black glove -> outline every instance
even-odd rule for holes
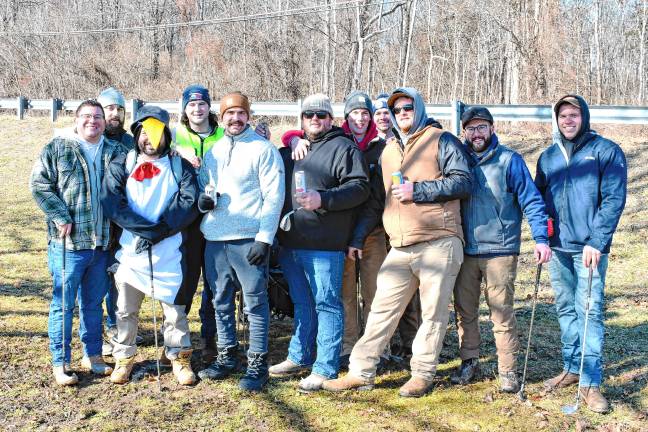
[[[152,242],[146,239],[140,237],[137,241],[136,246],[135,253],[139,254],[148,250],[153,244]]]
[[[198,207],[201,212],[208,212],[214,209],[215,207],[215,202],[211,196],[205,193],[201,193],[198,200]]]
[[[250,265],[259,265],[264,264],[268,256],[270,245],[266,243],[259,241],[255,241],[248,253],[246,257]]]

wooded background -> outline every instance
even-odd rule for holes
[[[581,94],[593,104],[646,104],[646,60],[648,0],[363,0],[359,1],[327,0],[304,2],[289,0],[142,0],[3,0],[0,10],[0,96],[27,95],[31,98],[83,98],[93,96],[102,88],[114,84],[128,96],[146,99],[177,99],[184,85],[197,82],[207,85],[214,99],[231,90],[241,90],[255,100],[294,100],[314,92],[325,92],[336,102],[352,89],[362,89],[373,95],[404,84],[418,88],[428,103],[444,103],[457,98],[468,103],[549,103],[568,91]],[[202,25],[196,21],[216,20]]]

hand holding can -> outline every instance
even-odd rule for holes
[[[298,195],[304,194],[307,190],[306,185],[305,172],[300,170],[301,171],[297,171],[294,173],[295,189],[295,194]]]

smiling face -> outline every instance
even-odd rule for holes
[[[159,145],[157,149],[152,145],[146,132],[142,127],[138,139],[138,147],[141,153],[147,156],[152,159],[157,159],[164,152],[166,144],[166,139],[165,134],[162,134]]]
[[[116,104],[104,106],[104,110],[106,123],[106,131],[119,131],[123,130],[124,123],[125,119],[125,112],[124,108]]]
[[[104,117],[104,113],[100,106],[84,105],[78,111],[75,120],[75,131],[84,141],[92,143],[97,143],[100,141],[101,137],[104,132],[106,123]]]
[[[490,144],[492,135],[494,131],[494,127],[487,121],[482,119],[472,119],[464,128],[464,135],[472,150],[478,153],[480,153],[486,150]]]
[[[571,140],[577,136],[582,126],[582,118],[580,109],[568,103],[564,103],[559,109],[557,121],[559,130],[567,140]]]
[[[243,132],[249,119],[247,112],[243,108],[237,107],[227,109],[223,114],[222,119],[226,131],[230,136],[234,136],[238,135]]]
[[[374,116],[374,121],[378,130],[382,133],[387,133],[392,127],[391,123],[391,119],[388,108],[383,108],[375,111]]]
[[[399,97],[394,103],[392,110],[399,128],[403,133],[408,133],[411,128],[413,124],[414,116],[415,112],[414,111],[413,99],[408,97]]]
[[[196,130],[200,129],[208,120],[209,116],[209,110],[210,108],[206,101],[200,100],[197,100],[188,102],[185,108],[185,113],[187,116],[190,125],[192,129]]]
[[[302,126],[307,138],[310,140],[314,140],[326,134],[332,128],[332,119],[329,113],[323,111],[319,112],[313,112],[307,111],[302,114]],[[323,116],[325,118],[319,118]]]
[[[367,109],[359,108],[360,109],[355,109],[350,112],[347,118],[347,122],[350,129],[353,134],[360,136],[360,135],[364,136],[366,132],[370,122],[371,118],[371,114]]]

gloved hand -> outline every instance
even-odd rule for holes
[[[215,202],[213,198],[209,195],[205,193],[201,193],[198,200],[198,207],[201,212],[206,213],[214,209],[215,207]]]
[[[248,253],[246,257],[250,265],[259,265],[263,264],[266,260],[270,249],[270,245],[266,243],[259,241],[255,241]]]
[[[152,242],[146,239],[139,237],[136,243],[136,245],[135,252],[138,254],[147,251],[153,244]]]

